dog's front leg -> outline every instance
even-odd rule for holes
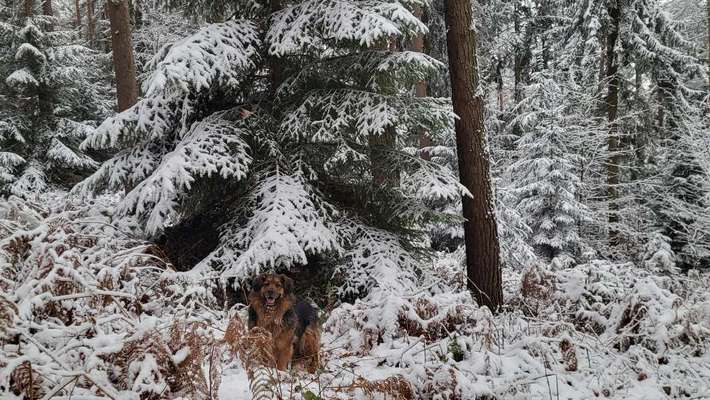
[[[288,365],[292,358],[294,349],[293,348],[293,340],[294,330],[290,329],[283,332],[275,338],[274,345],[274,349],[277,369],[285,371],[287,369]]]

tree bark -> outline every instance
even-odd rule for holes
[[[94,12],[94,0],[86,0],[87,14],[87,38],[89,43],[89,47],[96,49],[96,24]]]
[[[427,148],[432,146],[432,141],[428,133],[423,129],[419,129],[418,136],[419,149]],[[412,45],[412,50],[417,52],[424,53],[424,34],[418,34],[413,38]],[[420,80],[415,83],[415,97],[427,97],[427,82],[423,80]],[[423,11],[421,6],[416,6],[414,9],[414,15],[421,20],[423,16]],[[422,152],[421,157],[426,160],[431,160],[431,155],[427,152]]]
[[[113,61],[116,80],[118,107],[119,112],[131,107],[137,101],[138,95],[138,90],[131,38],[131,30],[129,16],[129,12],[127,0],[110,0],[106,3],[109,16],[111,32],[111,39],[113,54]]]
[[[43,15],[52,17],[54,14],[51,0],[42,0],[42,7]],[[46,24],[46,28],[48,31],[52,31],[54,27],[53,28],[53,23],[49,22]]]
[[[503,303],[498,234],[489,168],[489,160],[484,127],[484,103],[478,87],[478,77],[475,34],[472,28],[472,13],[470,0],[448,0],[446,5],[447,45],[454,112],[460,117],[455,121],[456,139],[460,181],[471,192],[474,197],[463,197],[463,215],[466,219],[464,226],[468,287],[479,303],[488,306],[493,312],[497,312]]]
[[[30,17],[34,15],[34,1],[32,0],[24,0],[24,16],[26,17]]]
[[[81,15],[80,0],[75,0],[75,24],[77,28],[81,26]]]
[[[613,246],[618,245],[620,240],[618,228],[619,218],[619,193],[621,153],[621,142],[619,136],[617,119],[618,107],[618,97],[620,81],[618,74],[618,61],[615,50],[619,34],[620,16],[620,1],[610,1],[607,10],[610,19],[607,32],[606,55],[606,79],[608,83],[608,90],[606,98],[607,116],[609,127],[607,139],[608,150],[607,173],[607,190],[609,233],[609,244]]]
[[[708,78],[709,92],[710,90],[710,0],[706,0],[707,26],[706,25],[707,33],[707,51],[706,55],[709,71]],[[710,100],[707,109],[710,110]]]

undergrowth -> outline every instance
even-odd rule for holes
[[[536,264],[523,271],[506,270],[506,310],[497,315],[477,306],[464,289],[460,252],[442,254],[422,276],[418,290],[405,295],[374,289],[365,298],[336,306],[323,322],[322,368],[314,375],[296,368],[287,373],[274,370],[269,332],[245,329],[243,304],[226,310],[213,294],[220,289],[218,278],[205,271],[177,272],[158,248],[137,238],[135,224],[113,225],[108,212],[114,199],[101,197],[88,207],[48,201],[45,206],[11,197],[0,210],[0,396],[9,399],[71,398],[150,399],[202,399],[239,398],[225,389],[241,379],[249,388],[248,398],[263,399],[591,399],[709,398],[710,358],[707,348],[710,331],[710,275],[693,271],[684,275],[672,270],[597,260],[573,266],[568,263]]]

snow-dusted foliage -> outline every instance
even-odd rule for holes
[[[116,399],[135,399],[167,394],[171,396],[183,395],[193,399],[206,398],[218,388],[223,351],[219,346],[222,335],[212,330],[209,324],[198,319],[214,301],[210,288],[196,282],[205,278],[197,275],[175,273],[170,264],[159,258],[153,245],[133,238],[138,226],[129,220],[119,227],[110,225],[105,213],[115,202],[110,198],[98,198],[92,204],[68,205],[48,197],[42,197],[42,206],[13,197],[0,204],[0,315],[3,324],[0,333],[0,397],[35,398],[60,393],[71,382],[74,396],[94,396],[98,391]],[[45,204],[62,207],[62,211],[54,214]]]
[[[535,75],[525,95],[526,101],[518,106],[524,109],[517,118],[511,121],[523,130],[523,135],[517,142],[518,152],[517,161],[511,165],[511,182],[516,210],[525,218],[527,224],[531,229],[531,241],[542,256],[552,258],[563,252],[573,253],[579,241],[578,224],[587,218],[585,205],[577,200],[580,183],[576,166],[579,162],[569,148],[569,144],[574,136],[579,134],[579,129],[570,118],[566,118],[570,102],[566,98],[562,88],[544,71]]]
[[[134,106],[97,124],[112,106],[110,85],[101,85],[110,29],[99,12],[93,16],[94,37],[86,37],[87,2],[0,2],[0,280],[0,399],[220,400],[265,399],[344,400],[348,399],[451,400],[478,399],[546,400],[710,398],[710,275],[710,169],[707,76],[697,44],[706,44],[699,0],[509,1],[473,2],[481,96],[484,102],[503,269],[504,306],[494,314],[476,304],[468,290],[460,204],[467,192],[458,182],[446,52],[445,0],[148,0],[129,3],[142,97]],[[247,329],[244,299],[253,275],[274,270],[293,278],[295,295],[316,305],[321,331],[321,366],[313,375],[300,370],[296,359],[288,371],[273,370],[272,335],[263,329]],[[610,198],[607,178],[610,159],[619,162],[618,198]],[[609,124],[610,84],[619,78],[617,117]],[[619,205],[619,223],[609,224],[609,205]],[[25,5],[34,6],[32,18],[18,18]],[[619,231],[620,242],[609,244],[610,227]],[[54,189],[82,180],[69,194]],[[43,15],[42,5],[54,5],[54,16]],[[618,138],[617,153],[610,154],[608,145]]]
[[[230,266],[224,272],[223,276],[244,279],[261,271],[281,267],[288,268],[295,264],[304,265],[308,263],[307,255],[332,253],[337,255],[341,251],[337,235],[331,228],[323,209],[317,207],[307,189],[307,183],[298,177],[277,174],[261,180],[244,201],[248,204],[245,212],[250,214],[247,224],[226,227],[220,248],[202,263]]]
[[[8,30],[0,32],[0,45],[8,50],[7,57],[0,56],[0,88],[4,94],[0,98],[0,146],[3,150],[3,155],[0,159],[0,195],[32,196],[43,191],[50,185],[67,187],[75,183],[79,177],[96,168],[99,164],[88,155],[78,149],[79,143],[93,128],[90,122],[81,122],[88,119],[102,117],[105,111],[96,87],[99,65],[96,61],[97,54],[86,48],[73,43],[77,40],[71,33],[45,30],[46,20],[41,17],[31,18],[9,18]],[[88,104],[88,99],[92,100],[94,104]]]
[[[78,194],[108,190],[125,190],[114,218],[136,217],[144,224],[146,236],[154,237],[219,207],[224,211],[211,221],[220,231],[219,244],[201,261],[199,270],[217,269],[226,278],[244,279],[266,269],[287,269],[308,264],[311,257],[325,257],[333,262],[329,270],[344,283],[342,295],[363,295],[379,284],[411,290],[418,260],[414,253],[426,250],[419,239],[424,222],[434,219],[443,224],[459,224],[457,209],[441,211],[431,205],[440,199],[455,203],[466,193],[451,168],[418,158],[406,145],[418,129],[426,129],[434,137],[444,138],[451,134],[454,118],[447,98],[414,98],[410,93],[411,84],[441,70],[442,63],[419,53],[397,50],[395,43],[427,30],[421,21],[411,13],[409,2],[312,0],[288,3],[273,11],[240,4],[236,9],[251,10],[225,22],[212,24],[183,39],[163,47],[146,67],[151,70],[143,84],[145,95],[135,106],[102,123],[82,144],[82,149],[115,149],[119,152],[73,191]]]

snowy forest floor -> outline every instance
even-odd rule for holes
[[[208,283],[216,280],[210,271],[175,272],[153,245],[134,238],[131,226],[112,226],[107,216],[112,206],[111,198],[100,198],[90,205],[77,205],[57,197],[47,207],[14,198],[0,206],[0,399],[64,399],[247,399],[251,398],[316,399],[621,399],[710,398],[710,355],[707,350],[710,333],[710,274],[692,271],[687,274],[664,270],[661,252],[652,264],[591,260],[576,264],[561,259],[521,271],[504,269],[505,311],[497,315],[477,306],[465,290],[461,251],[438,254],[422,277],[418,291],[406,294],[377,289],[353,304],[342,303],[323,316],[322,369],[313,375],[296,369],[284,374],[261,366],[265,336],[244,330],[244,306],[225,309],[216,302]]]

